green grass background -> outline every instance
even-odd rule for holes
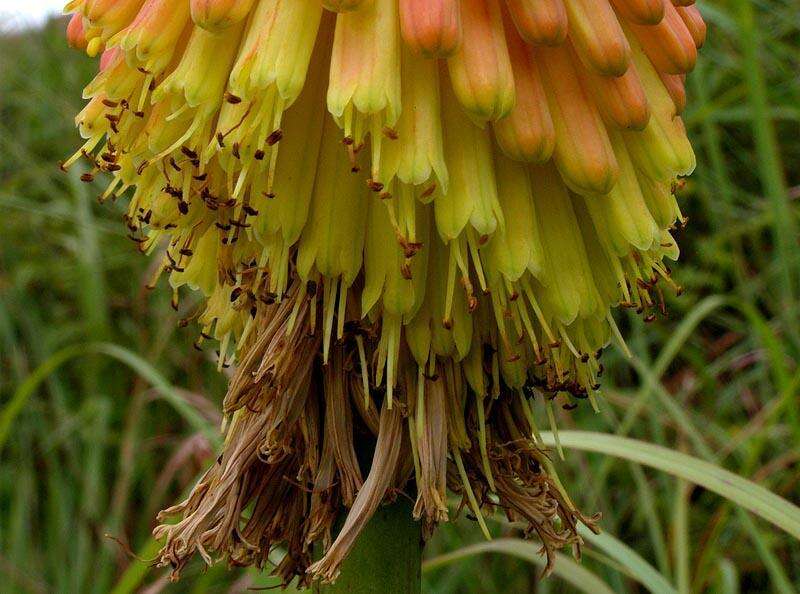
[[[426,548],[425,592],[553,592],[794,592],[800,589],[800,543],[787,527],[798,518],[800,499],[800,243],[800,4],[795,0],[707,0],[700,5],[709,23],[709,40],[688,85],[691,102],[685,118],[698,154],[699,166],[680,197],[691,224],[679,237],[684,254],[674,273],[686,292],[670,302],[670,319],[646,325],[633,318],[622,319],[635,358],[609,353],[606,398],[600,415],[584,409],[560,418],[559,426],[631,437],[690,455],[667,473],[624,460],[638,447],[625,444],[614,456],[569,447],[558,471],[583,510],[603,512],[604,539],[589,542],[580,569],[564,561],[560,574],[540,582],[536,546],[503,539],[492,545],[493,552],[466,547],[480,542],[479,530],[466,518],[442,528]],[[42,30],[0,35],[0,592],[64,593],[145,592],[241,592],[275,583],[253,572],[191,565],[180,584],[168,584],[164,573],[130,557],[128,547],[145,559],[155,553],[149,537],[155,512],[180,497],[214,453],[211,441],[225,384],[209,357],[192,349],[195,328],[180,329],[165,286],[149,293],[143,289],[152,262],[134,252],[121,223],[122,204],[97,205],[98,188],[61,173],[55,165],[78,145],[71,119],[81,106],[80,89],[91,78],[93,62],[65,47],[61,22],[53,21]],[[717,494],[695,487],[680,476],[694,468],[702,459],[753,481],[788,500],[777,528],[733,502],[727,481]],[[518,537],[515,527],[492,520],[497,537]]]

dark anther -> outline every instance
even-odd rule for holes
[[[420,194],[420,198],[423,199],[430,197],[434,192],[436,188],[436,184],[433,184],[430,186]]]

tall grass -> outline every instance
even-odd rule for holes
[[[797,506],[800,502],[800,339],[798,229],[800,179],[800,7],[795,0],[708,0],[700,5],[710,24],[709,42],[688,84],[692,102],[686,120],[698,152],[699,166],[681,196],[690,225],[680,238],[684,256],[675,273],[686,292],[670,302],[671,319],[648,325],[624,318],[634,358],[610,354],[602,413],[581,410],[559,418],[567,460],[555,466],[583,509],[603,512],[603,536],[589,535],[580,567],[563,558],[555,576],[542,582],[536,544],[520,542],[518,528],[495,516],[490,525],[498,540],[483,545],[473,523],[465,518],[442,529],[426,548],[425,588],[431,592],[792,592],[800,590],[800,542],[797,537]],[[172,312],[166,289],[142,290],[150,262],[134,253],[120,220],[123,205],[96,205],[97,188],[58,171],[56,165],[76,143],[70,120],[80,107],[80,88],[91,77],[91,61],[66,50],[57,21],[41,31],[0,36],[0,542],[0,589],[4,592],[238,592],[273,584],[266,576],[193,564],[177,586],[128,553],[151,558],[155,550],[149,535],[155,512],[183,493],[214,454],[219,401],[226,385],[207,355],[193,350],[194,329],[176,325],[185,311]]]

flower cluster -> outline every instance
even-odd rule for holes
[[[157,253],[177,300],[182,286],[202,292],[206,299],[196,314],[203,340],[219,341],[219,366],[238,365],[224,404],[228,421],[224,452],[184,503],[169,511],[183,519],[156,529],[167,540],[160,559],[179,570],[192,554],[218,554],[237,564],[265,564],[271,548],[281,544],[288,552],[278,571],[287,581],[297,574],[333,579],[360,529],[381,502],[407,490],[416,491],[415,515],[429,528],[448,517],[447,488],[460,495],[484,527],[480,509],[499,508],[537,533],[549,557],[559,547],[579,544],[576,522],[594,523],[570,503],[537,439],[536,406],[553,422],[555,404],[569,410],[585,399],[596,407],[603,349],[614,336],[625,346],[610,312],[615,306],[633,308],[652,321],[663,308],[662,287],[679,291],[664,260],[679,256],[671,231],[682,218],[673,192],[696,163],[680,117],[685,104],[684,81],[705,38],[705,25],[692,0],[71,0],[70,44],[100,58],[100,72],[84,91],[88,103],[76,120],[85,144],[63,167],[88,159],[87,181],[106,171],[112,179],[101,200],[131,194],[126,224],[141,251]],[[312,565],[309,543],[323,541],[327,554]],[[349,513],[335,540],[331,527],[343,508]]]

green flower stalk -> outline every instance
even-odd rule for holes
[[[84,91],[89,103],[75,120],[85,143],[63,166],[87,161],[86,181],[106,172],[111,180],[100,200],[130,195],[126,223],[139,250],[156,255],[175,295],[200,290],[206,300],[190,317],[201,325],[197,346],[217,342],[219,367],[237,366],[224,403],[224,449],[184,502],[164,512],[156,536],[165,540],[159,561],[177,574],[193,555],[264,567],[274,546],[288,551],[276,572],[286,581],[333,580],[364,525],[382,504],[405,493],[415,498],[413,513],[427,533],[450,516],[447,493],[454,493],[470,508],[488,537],[482,513],[500,510],[541,540],[551,568],[556,549],[581,546],[577,523],[596,529],[597,518],[584,516],[571,504],[537,435],[537,399],[553,423],[555,405],[570,410],[586,399],[596,409],[602,372],[601,353],[614,336],[624,345],[611,313],[616,306],[634,309],[650,321],[663,310],[662,288],[678,291],[667,263],[680,253],[671,232],[683,220],[673,190],[696,165],[680,116],[685,103],[684,80],[704,40],[705,25],[692,2],[653,0],[72,0],[69,44],[100,57],[100,71]],[[324,556],[312,563],[313,542],[323,542]],[[344,526],[334,535],[334,523],[344,513]]]

